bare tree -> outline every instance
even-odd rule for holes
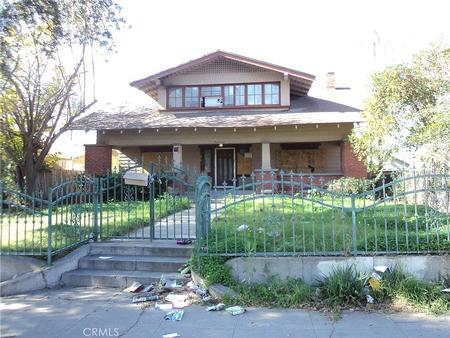
[[[78,0],[32,0],[3,1],[4,6],[0,14],[0,100],[0,156],[14,163],[16,170],[16,179],[21,189],[26,189],[30,192],[34,191],[37,174],[42,168],[52,146],[58,137],[68,129],[72,122],[95,103],[95,89],[92,95],[87,94],[89,84],[93,85],[92,77],[88,77],[89,70],[93,74],[94,61],[90,60],[88,68],[87,56],[93,55],[94,45],[111,49],[111,29],[118,28],[119,23],[123,23],[123,19],[117,17],[118,6],[111,0],[82,1]]]

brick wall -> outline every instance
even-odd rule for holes
[[[107,174],[107,172],[111,172],[112,154],[112,147],[105,145],[85,145],[85,173],[88,174],[93,175],[93,174],[102,176]]]
[[[368,174],[367,170],[365,166],[362,162],[358,160],[352,149],[350,142],[346,140],[341,142],[341,170],[344,176],[347,177],[363,178],[367,178]]]

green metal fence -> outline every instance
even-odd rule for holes
[[[0,255],[9,255],[46,256],[49,264],[54,256],[91,240],[114,238],[137,239],[186,239],[195,238],[195,214],[193,210],[195,184],[189,183],[191,174],[170,164],[158,162],[149,164],[148,166],[136,165],[121,172],[110,174],[103,177],[92,177],[80,176],[74,179],[67,180],[49,189],[45,200],[42,192],[30,194],[7,187],[0,180]],[[130,171],[147,173],[149,178],[142,186],[126,184],[124,174]]]
[[[234,179],[232,186],[211,187],[207,177],[199,178],[197,197],[201,206],[198,216],[196,249],[198,255],[247,256],[348,255],[409,254],[439,254],[450,253],[450,223],[449,219],[450,177],[447,167],[434,167],[418,170],[413,169],[382,177],[376,181],[354,181],[327,176],[278,171],[256,172],[249,176],[244,176]]]

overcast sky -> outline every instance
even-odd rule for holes
[[[367,95],[369,74],[390,64],[407,61],[412,54],[434,42],[450,43],[450,1],[393,1],[332,1],[316,0],[312,1],[280,0],[274,1],[230,0],[226,1],[202,0],[177,1],[159,0],[128,0],[119,2],[123,8],[122,14],[130,27],[116,33],[117,52],[105,58],[101,56],[96,56],[96,96],[99,101],[97,108],[106,104],[137,103],[151,104],[150,100],[136,89],[130,87],[128,83],[219,49],[259,59],[314,74],[318,77],[309,94],[315,96],[322,96],[323,78],[326,72],[335,71],[338,83],[351,87],[358,101]],[[83,143],[95,143],[95,135],[75,132],[63,136],[53,150],[72,156],[83,153]],[[66,147],[70,140],[71,148]]]

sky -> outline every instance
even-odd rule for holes
[[[337,85],[351,86],[353,101],[359,103],[369,94],[370,74],[389,65],[408,61],[413,54],[435,42],[450,43],[450,1],[440,0],[416,1],[390,0],[365,1],[285,0],[270,1],[262,0],[228,0],[223,1],[205,0],[121,0],[122,14],[127,23],[125,28],[115,34],[116,50],[112,55],[96,55],[96,97],[98,102],[91,110],[107,107],[107,104],[152,104],[152,100],[138,90],[129,86],[130,82],[196,58],[219,49],[274,63],[316,75],[316,80],[308,94],[322,98],[325,86],[324,77],[327,72],[335,71]],[[84,153],[83,143],[95,143],[95,133],[78,131],[64,134],[51,151],[71,157]]]

